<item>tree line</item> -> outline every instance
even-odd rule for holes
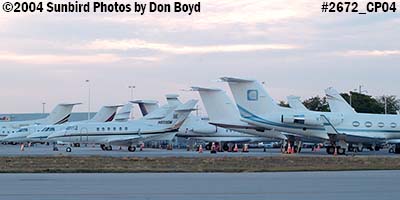
[[[380,96],[374,97],[370,95],[363,94],[356,92],[352,92],[348,93],[341,93],[341,95],[348,103],[352,105],[356,112],[362,113],[366,113],[385,114],[385,97],[386,99],[386,105],[387,114],[396,114],[400,109],[400,100],[394,95],[390,95]],[[330,111],[328,103],[325,97],[315,96],[307,99],[302,102],[309,110],[326,112]],[[288,103],[284,101],[280,101],[279,104],[285,107],[289,107]],[[351,103],[349,102],[351,98]]]

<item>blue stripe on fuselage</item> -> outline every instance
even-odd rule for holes
[[[276,126],[286,128],[302,130],[304,128],[312,130],[323,131],[327,130],[324,128],[312,127],[305,125],[303,127],[293,126],[286,124],[273,122],[256,115],[250,112],[239,105],[236,106],[239,108],[240,113],[243,118],[251,120],[257,122],[273,126]],[[358,129],[338,128],[337,130],[340,132],[383,132],[400,133],[400,130],[386,130],[366,129]]]

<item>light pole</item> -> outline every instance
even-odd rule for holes
[[[131,85],[127,87],[130,89],[131,95],[131,99],[133,102],[134,98],[133,100],[133,94],[134,90],[136,87],[137,86]]]
[[[350,101],[349,99],[350,103],[350,106],[352,106],[352,92],[356,92],[357,90],[358,89],[354,89],[354,90],[349,92],[349,97]]]
[[[363,85],[359,85],[358,92],[359,90],[359,94],[363,94],[363,92],[368,93],[368,91],[367,90],[363,90],[361,89],[365,86]]]
[[[384,110],[386,116],[387,113],[387,98],[384,94],[383,99],[384,97]]]
[[[47,103],[43,102],[42,103],[42,112],[44,115],[45,111],[45,104]]]
[[[86,84],[87,82],[88,90],[88,111],[87,115],[89,121],[90,119],[90,111],[91,97],[91,91],[90,84],[90,80],[85,80]]]

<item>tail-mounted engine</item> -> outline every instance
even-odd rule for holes
[[[307,125],[312,125],[314,126],[323,125],[324,122],[320,115],[282,115],[281,118],[281,122],[284,123],[294,124]]]

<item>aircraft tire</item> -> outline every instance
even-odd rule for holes
[[[224,152],[225,151],[229,151],[229,145],[226,143],[225,143],[222,148]]]
[[[133,152],[135,152],[136,151],[136,147],[134,146],[129,146],[128,149],[128,151]]]
[[[67,147],[66,150],[66,152],[71,152],[72,150],[72,148],[71,147]]]
[[[333,146],[327,146],[326,148],[326,152],[331,155],[334,154],[334,150],[335,151]]]
[[[105,146],[105,150],[108,151],[112,151],[112,146],[110,144],[109,146]]]
[[[341,155],[345,155],[346,149],[344,148],[338,148],[337,151],[338,154]]]
[[[352,146],[349,146],[348,149],[349,152],[354,152],[356,148]]]

